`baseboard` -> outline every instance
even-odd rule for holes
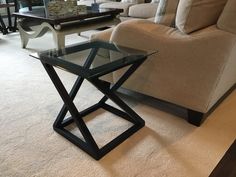
[[[236,139],[227,151],[223,157],[217,165],[209,176],[210,177],[235,177],[236,175]]]

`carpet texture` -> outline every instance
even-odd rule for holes
[[[157,103],[149,98],[123,95],[123,99],[146,121],[146,126],[112,151],[99,161],[93,159],[81,150],[53,131],[52,125],[63,103],[39,61],[28,56],[31,52],[43,50],[54,47],[51,34],[48,34],[42,38],[29,41],[27,50],[20,47],[20,39],[18,33],[13,33],[6,36],[0,35],[0,138],[0,177],[115,177],[207,177],[218,163],[236,137],[236,90],[215,110],[199,128],[187,123],[183,118],[161,111]],[[107,112],[100,110],[87,117],[87,123],[100,146],[131,125]],[[75,102],[80,110],[90,105],[100,98],[101,94],[89,83],[85,82]],[[76,77],[61,70],[57,70],[67,88],[70,88]],[[68,38],[69,43],[79,42],[83,39],[73,35]]]

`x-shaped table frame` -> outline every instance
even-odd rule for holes
[[[144,120],[136,113],[124,102],[115,94],[117,90],[137,69],[145,60],[148,57],[144,56],[139,60],[137,60],[130,64],[119,66],[108,71],[97,74],[86,78],[78,75],[78,77],[73,86],[69,94],[68,93],[59,77],[54,68],[52,64],[49,64],[41,60],[44,67],[53,83],[61,97],[64,102],[64,104],[54,123],[53,127],[55,131],[64,137],[84,151],[97,160],[101,158],[145,125]],[[93,137],[90,132],[83,119],[85,116],[99,109],[102,108],[134,124],[133,125],[101,148],[99,148]],[[105,95],[103,97],[99,102],[88,108],[84,110],[79,112],[75,105],[73,101],[82,84],[85,78],[87,80]],[[129,66],[129,67],[115,84],[113,85],[107,82],[100,80],[99,77],[125,67],[125,66]],[[82,135],[84,139],[84,141],[79,138],[66,129],[64,128],[73,122],[75,123]],[[85,63],[83,68],[88,69],[91,65],[97,53],[98,49],[92,49],[92,50]],[[120,110],[110,105],[106,104],[106,102],[108,99],[112,100],[116,105],[120,107],[123,111]],[[72,117],[64,118],[69,110]]]

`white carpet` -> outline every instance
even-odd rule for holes
[[[38,60],[29,57],[29,53],[34,51],[47,49],[54,47],[50,33],[40,39],[31,40],[28,45],[28,49],[21,49],[20,45],[20,41],[18,33],[13,33],[6,36],[0,35],[0,137],[0,177],[122,177],[207,177],[216,165],[235,138],[236,136],[236,92],[234,91],[207,119],[199,128],[193,126],[187,123],[184,119],[162,111],[158,109],[155,102],[145,98],[126,96],[124,98],[131,106],[146,122],[146,126],[112,151],[99,161],[96,161],[72,144],[53,131],[52,125],[61,107],[62,102],[52,83]],[[130,125],[110,114],[102,111],[98,111],[89,117],[88,121],[89,127],[100,144],[102,144]],[[101,95],[90,85],[86,82],[83,86],[76,102],[80,109],[84,108],[98,99]],[[58,71],[68,89],[73,82],[75,77],[63,71]],[[68,41],[73,42],[82,41],[76,36],[71,36]],[[91,116],[97,116],[93,120]]]

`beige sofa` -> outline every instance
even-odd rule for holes
[[[158,53],[150,57],[128,81],[123,86],[123,87],[187,108],[188,114],[188,121],[195,125],[199,125],[202,121],[215,107],[229,91],[235,86],[236,80],[236,23],[235,19],[236,13],[236,0],[214,0],[216,1],[206,0],[201,1],[193,0],[181,0],[175,5],[165,8],[166,12],[157,12],[156,21],[160,24],[146,20],[131,20],[120,23],[114,30],[109,30],[92,36],[92,39],[108,40],[123,45],[136,48],[148,50],[158,50]],[[170,18],[174,18],[175,27],[165,26],[166,22],[173,25]],[[113,75],[114,82],[120,76],[120,72],[115,72]],[[176,9],[176,13],[172,12]]]

